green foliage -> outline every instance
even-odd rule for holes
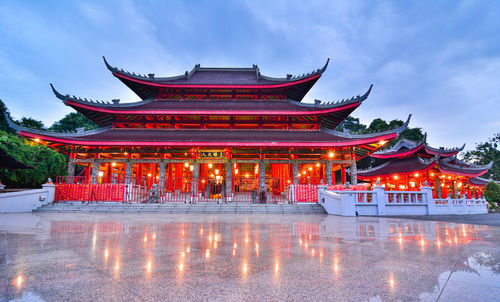
[[[19,124],[24,127],[40,130],[46,130],[45,126],[44,125],[41,121],[36,120],[32,118],[29,118],[23,117],[20,122]]]
[[[494,182],[495,181],[491,181],[485,186],[484,193],[484,194],[488,202],[492,202],[499,203],[500,201],[500,185]]]
[[[341,122],[336,128],[337,131],[341,131],[348,130],[353,133],[359,133],[364,130],[366,129],[366,125],[360,123],[359,118],[356,118],[349,116]]]
[[[56,122],[51,126],[49,130],[53,131],[62,132],[74,132],[78,128],[85,128],[85,130],[89,130],[93,129],[98,128],[98,125],[80,113],[70,113],[60,120]]]
[[[0,148],[4,149],[8,154],[20,161],[35,168],[36,169],[20,169],[16,170],[0,169],[0,178],[5,185],[10,188],[21,188],[38,187],[46,181],[48,177],[54,178],[59,175],[64,175],[66,172],[66,161],[65,156],[43,145],[34,144],[16,136],[0,131]]]
[[[477,144],[475,149],[466,152],[463,157],[464,161],[475,163],[473,164],[485,165],[489,164],[492,160],[494,162],[492,167],[483,177],[496,180],[500,180],[500,148],[499,150],[500,142],[500,133],[497,133],[491,138],[486,142]]]

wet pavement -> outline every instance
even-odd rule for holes
[[[0,215],[0,301],[273,301],[498,301],[500,294],[500,227],[392,218],[360,217],[344,217],[321,215],[231,215],[109,214],[42,213]]]

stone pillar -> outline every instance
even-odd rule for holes
[[[352,150],[350,166],[351,182],[352,185],[357,185],[357,168],[354,149]]]
[[[299,179],[298,175],[299,171],[299,166],[298,162],[295,162],[295,160],[292,164],[293,182],[294,186],[295,185],[299,184]]]
[[[266,190],[265,177],[265,162],[259,162],[259,176],[260,190]]]
[[[159,192],[163,193],[165,185],[165,180],[166,164],[165,160],[161,160],[159,164],[159,179],[158,186]]]
[[[193,164],[192,181],[192,195],[198,196],[198,192],[199,176],[199,164],[196,160]]]
[[[326,185],[332,185],[332,173],[333,175],[332,166],[332,161],[328,160],[325,167],[326,181]]]
[[[441,199],[442,197],[441,181],[439,177],[436,177],[435,182],[436,197],[437,199]]]
[[[93,159],[92,161],[92,165],[91,178],[93,183],[97,183],[98,182],[99,172],[99,168],[100,164],[98,160],[97,159]]]
[[[70,158],[68,162],[68,167],[67,165],[68,171],[68,176],[71,177],[75,176],[75,166],[76,164],[74,159]]]
[[[373,202],[377,204],[377,214],[380,215],[385,215],[386,213],[386,203],[389,201],[386,199],[387,195],[385,193],[384,188],[385,187],[381,186],[379,181],[377,181],[377,184],[372,188],[373,192],[372,198],[373,197],[374,197],[375,201]]]
[[[129,161],[126,162],[125,175],[125,182],[127,183],[131,183],[132,181],[132,170],[133,164]]]
[[[232,193],[232,184],[233,178],[232,180],[233,168],[232,162],[230,159],[226,164],[226,189],[225,187],[226,193],[226,201],[231,201]]]

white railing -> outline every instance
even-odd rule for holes
[[[464,214],[482,214],[488,212],[487,203],[485,199],[471,199],[461,198],[434,199],[432,193],[432,187],[421,187],[420,191],[384,191],[384,188],[380,186],[375,186],[372,191],[327,191],[327,186],[318,186],[319,199],[320,203],[329,214],[335,214],[344,216],[367,215],[411,215]]]
[[[427,201],[423,193],[419,191],[418,192],[400,191],[389,191],[385,192],[386,197],[385,199],[387,204],[410,204],[421,203],[419,204],[427,203]]]

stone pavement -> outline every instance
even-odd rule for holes
[[[500,227],[416,220],[370,217],[343,217],[323,215],[193,214],[91,213],[0,214],[0,301],[364,301],[497,301],[500,294]]]
[[[475,224],[495,226],[500,226],[500,213],[490,213],[488,214],[464,215],[437,215],[415,216],[383,216],[386,217],[399,218],[432,221],[442,221],[460,223],[471,224]]]

